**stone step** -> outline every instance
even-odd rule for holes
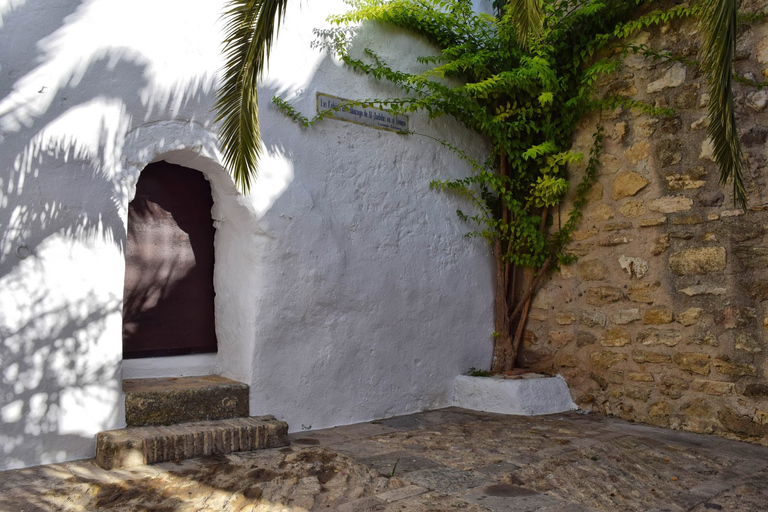
[[[289,444],[287,435],[288,425],[284,422],[276,420],[273,416],[262,416],[200,422],[183,423],[167,426],[128,427],[124,429],[100,432],[97,436],[96,463],[101,467],[108,470],[213,455],[225,454],[234,452],[281,447]]]
[[[247,417],[249,413],[249,386],[217,375],[195,377],[130,379],[123,380],[125,396],[126,424],[132,426],[165,425],[186,422],[216,420],[243,417]]]

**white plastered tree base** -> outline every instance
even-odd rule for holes
[[[529,416],[564,412],[579,409],[573,401],[566,381],[559,375],[552,377],[529,375],[525,378],[507,379],[500,377],[474,377],[462,375],[455,378],[454,383],[452,402],[454,406],[473,410],[506,414],[525,415]]]

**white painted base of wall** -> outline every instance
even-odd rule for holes
[[[474,377],[462,375],[455,378],[452,401],[454,406],[474,410],[506,414],[525,415],[529,416],[562,412],[579,409],[571,397],[566,381],[559,375],[552,377],[532,377],[517,379],[505,379],[501,377]]]
[[[198,354],[192,355],[122,360],[122,379],[170,377],[201,376],[214,374],[217,354]]]

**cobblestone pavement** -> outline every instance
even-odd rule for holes
[[[152,465],[124,470],[104,471],[88,460],[0,472],[0,510],[9,512],[58,511],[257,511],[294,512],[312,510],[357,511],[529,511],[554,512],[615,511],[768,511],[768,448],[715,437],[661,429],[592,414],[569,413],[535,417],[514,417],[450,408],[350,426],[291,434],[291,447]]]

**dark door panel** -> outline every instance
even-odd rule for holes
[[[126,252],[126,266],[123,314],[123,358],[135,358],[217,352],[213,302],[214,229],[211,217],[212,199],[210,185],[200,172],[164,162],[148,165],[142,172],[138,181],[135,199],[129,204]]]

